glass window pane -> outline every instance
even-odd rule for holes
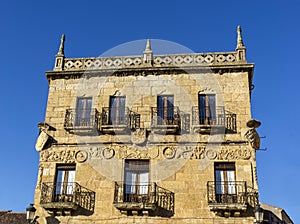
[[[68,173],[68,177],[66,185],[66,193],[68,194],[72,194],[73,192],[75,177],[75,170],[69,170]]]
[[[132,194],[136,193],[136,186],[137,174],[133,172],[126,172],[125,177],[125,193],[128,194]]]
[[[63,184],[64,180],[65,172],[64,170],[58,170],[57,174],[56,183],[56,188],[55,193],[58,194],[62,194],[63,192]]]
[[[147,172],[143,172],[145,173],[140,173],[139,180],[140,180],[139,183],[140,187],[139,192],[139,194],[148,194],[148,186],[149,182],[148,184],[149,178],[148,180],[149,176],[149,173]]]
[[[158,96],[157,99],[157,110],[158,124],[161,124],[163,119],[164,111],[164,97],[162,96]]]
[[[227,183],[228,187],[227,185],[228,189],[228,194],[234,194],[236,193],[235,184],[235,175],[234,171],[226,171]]]
[[[216,185],[216,194],[223,194],[225,193],[224,182],[224,174],[222,170],[217,170],[215,171]]]
[[[213,120],[217,119],[216,118],[216,112],[215,99],[215,95],[208,95],[208,99],[209,113],[209,117]]]
[[[200,124],[203,124],[205,120],[206,116],[206,95],[199,95],[198,100],[199,106],[198,110],[199,108],[199,120]]]

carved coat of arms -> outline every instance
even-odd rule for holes
[[[131,140],[133,144],[137,144],[138,145],[143,144],[146,140],[147,139],[146,136],[146,130],[144,129],[137,129],[137,130],[131,133]]]

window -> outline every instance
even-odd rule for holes
[[[110,109],[109,118],[109,124],[112,125],[117,125],[124,124],[126,123],[125,114],[125,104],[126,98],[123,96],[111,96],[110,99],[110,104],[109,111]]]
[[[71,197],[67,197],[73,194],[74,187],[75,173],[75,165],[59,165],[58,164],[56,173],[55,190],[55,197],[56,201],[67,201],[71,200]]]
[[[235,178],[235,164],[233,163],[215,163],[215,184],[216,198],[218,202],[229,202],[229,199],[232,203],[234,198],[231,196],[236,194],[236,188],[235,183],[236,185]]]
[[[91,118],[92,102],[92,98],[78,98],[77,101],[76,111],[76,115],[75,126],[89,126],[91,122]]]
[[[163,96],[158,96],[157,99],[157,108],[158,124],[172,124],[172,123],[174,119],[174,96],[172,95],[167,95]]]
[[[216,109],[215,94],[199,94],[198,97],[199,115],[199,123],[205,125],[210,125],[215,123],[216,119]]]
[[[125,160],[125,168],[124,172],[125,182],[125,196],[124,200],[126,201],[135,202],[139,202],[144,198],[148,198],[149,182],[149,160]]]

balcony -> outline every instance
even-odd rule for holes
[[[64,124],[65,131],[66,130],[72,133],[76,133],[81,134],[99,131],[99,119],[100,113],[95,109],[87,110],[67,109],[66,112]]]
[[[180,129],[181,123],[180,112],[178,107],[152,107],[151,110],[152,119],[151,120],[151,128],[154,133],[161,134],[177,134]]]
[[[219,214],[226,216],[230,216],[231,213],[235,216],[240,216],[241,212],[245,212],[248,205],[254,207],[258,201],[257,192],[251,189],[252,188],[247,188],[247,185],[245,181],[227,181],[221,182],[209,181],[207,184],[208,203],[210,210],[214,211]]]
[[[236,115],[230,112],[225,110],[223,106],[217,107],[213,110],[209,107],[205,107],[200,109],[199,108],[198,106],[194,106],[193,108],[192,106],[192,128],[195,133],[206,134],[210,134],[212,129],[214,133],[226,132],[227,133],[235,133],[236,131]]]
[[[95,202],[95,192],[81,186],[75,182],[70,182],[66,183],[43,183],[42,186],[40,203],[43,208],[47,210],[50,214],[59,215],[70,215],[74,212],[87,215],[88,214],[92,214],[94,210]]]
[[[169,217],[174,214],[174,193],[168,190],[158,186],[156,183],[141,185],[143,184],[132,185],[121,183],[116,182],[115,185],[114,202],[114,206],[122,212],[128,215],[135,215],[133,214],[143,215]]]
[[[107,107],[103,107],[102,110],[100,122],[100,131],[103,133],[111,133],[109,134],[118,133],[126,133],[131,129],[135,129],[140,127],[140,115],[135,113],[131,111],[127,107],[123,108]]]

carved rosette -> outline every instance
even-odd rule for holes
[[[176,154],[176,149],[173,147],[167,147],[163,149],[163,156],[167,159],[174,159],[174,158]]]
[[[112,148],[104,148],[102,151],[102,155],[104,159],[110,159],[114,157],[115,155],[115,150]]]
[[[88,158],[88,153],[86,151],[82,150],[81,150],[77,152],[76,151],[75,158],[77,162],[81,163],[85,162]]]

